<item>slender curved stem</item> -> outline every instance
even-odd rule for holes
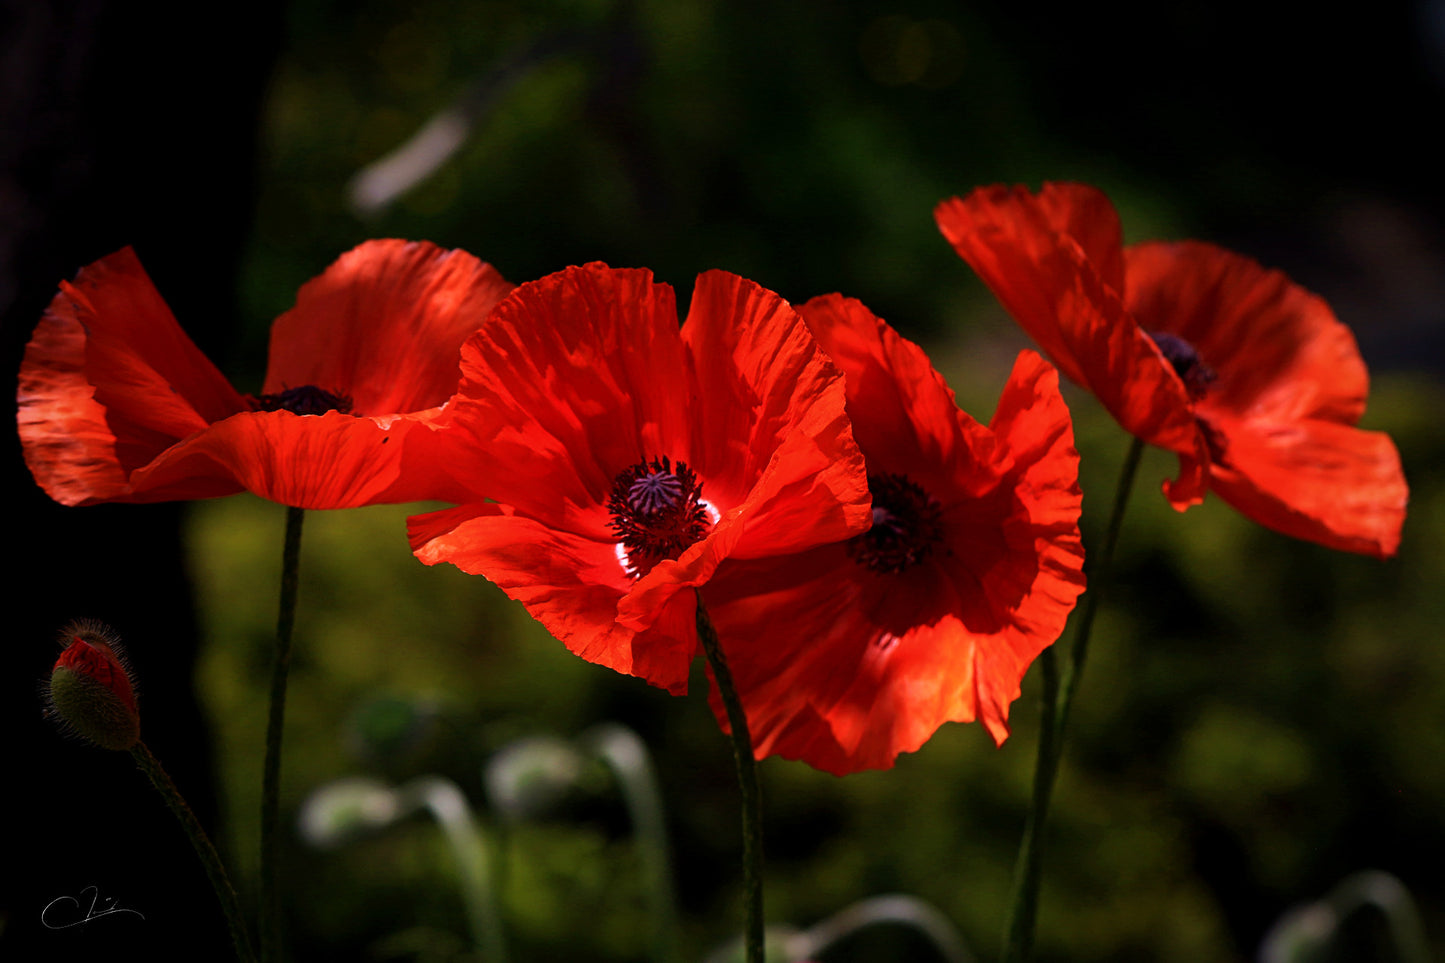
[[[936,907],[916,897],[903,894],[889,894],[861,900],[788,940],[788,958],[796,960],[822,958],[825,952],[865,928],[888,924],[909,928],[928,942],[945,963],[974,963],[974,959],[957,929],[948,917]]]
[[[1113,558],[1124,515],[1144,448],[1144,442],[1134,437],[1122,468],[1109,523],[1096,565],[1091,573],[1091,583],[1078,631],[1070,653],[1070,659],[1061,683],[1056,717],[1057,741],[1061,747],[1069,710],[1083,670],[1095,616],[1112,578]]]
[[[304,510],[288,506],[285,532],[276,646],[272,680],[263,774],[260,831],[260,933],[261,959],[267,963],[274,963],[280,959],[280,900],[278,884],[279,810],[279,793],[286,692],[292,651],[292,639],[296,609],[300,550]]]
[[[1015,868],[1010,912],[1005,932],[1004,963],[1022,963],[1031,957],[1042,868],[1041,834],[1050,803],[1054,777],[1060,754],[1056,739],[1061,734],[1055,725],[1059,687],[1058,658],[1052,645],[1041,652],[1038,659],[1042,675],[1041,719],[1031,802],[1026,818]]]
[[[640,863],[652,929],[651,952],[654,963],[679,963],[683,959],[681,937],[662,797],[647,749],[641,738],[630,729],[615,723],[602,723],[583,734],[579,741],[605,762],[614,775],[630,815]]]
[[[744,946],[746,963],[764,963],[764,927],[762,870],[763,862],[761,830],[761,800],[752,745],[745,714],[718,637],[705,608],[700,592],[696,592],[696,621],[699,637],[728,717],[738,778],[742,797],[744,912],[745,917]]]
[[[254,963],[255,959],[237,894],[217,852],[203,828],[159,761],[143,742],[138,742],[130,751],[140,768],[159,792],[183,828],[207,875],[225,916],[238,960],[242,963]]]
[[[479,959],[488,963],[505,963],[508,956],[493,877],[491,846],[465,795],[453,781],[439,776],[421,776],[396,790],[408,809],[424,808],[438,821],[457,862],[465,909]]]
[[[1013,896],[1005,934],[1004,963],[1026,963],[1031,959],[1042,868],[1042,835],[1061,756],[1069,711],[1082,674],[1094,621],[1112,574],[1112,561],[1124,515],[1145,444],[1135,437],[1126,456],[1115,495],[1110,519],[1099,554],[1091,561],[1090,582],[1067,666],[1061,680],[1053,645],[1043,650],[1039,657],[1044,692],[1034,786],[1016,865]]]

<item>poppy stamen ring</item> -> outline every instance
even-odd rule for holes
[[[607,507],[611,517],[609,527],[619,542],[619,558],[630,576],[642,577],[663,559],[676,559],[690,546],[705,537],[713,521],[709,506],[701,498],[702,484],[690,467],[681,460],[673,464],[667,456],[637,462],[616,476],[607,500]]]
[[[1184,338],[1165,332],[1149,332],[1149,336],[1184,383],[1192,400],[1199,401],[1207,392],[1209,387],[1217,378],[1216,372],[1202,360],[1196,348]]]
[[[335,394],[312,384],[286,389],[278,393],[263,394],[252,399],[253,410],[262,411],[286,410],[301,415],[319,415],[333,410],[342,413],[352,413],[352,400],[349,396]]]
[[[921,487],[903,474],[889,474],[868,476],[868,485],[873,498],[872,525],[869,530],[849,540],[848,555],[856,562],[880,573],[900,573],[922,562],[943,538],[942,509],[938,502]]]

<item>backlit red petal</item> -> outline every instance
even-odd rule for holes
[[[979,500],[961,502],[951,508],[949,524],[951,553],[946,567],[962,604],[957,613],[976,642],[974,709],[997,742],[1004,741],[1009,707],[1019,696],[1022,677],[1037,654],[1061,636],[1070,612],[1084,587],[1082,543],[1078,527],[1082,499],[1071,419],[1058,389],[1057,372],[1034,352],[1024,351],[1018,357],[989,427],[998,437],[999,455],[1010,466],[994,490]]]
[[[487,326],[469,339],[462,351],[462,383],[448,406],[454,428],[438,443],[449,448],[443,465],[479,498],[490,498],[559,527],[600,537],[607,519],[601,510],[616,474],[645,458],[665,456],[687,460],[688,419],[697,403],[680,337],[672,288],[654,281],[650,271],[618,269],[593,264],[568,269],[519,287],[497,307]]]
[[[1251,259],[1201,242],[1154,242],[1133,246],[1127,250],[1127,305],[1143,328],[1176,334],[1189,342],[1216,376],[1200,406],[1201,411],[1225,411],[1232,417],[1316,418],[1354,424],[1364,411],[1369,378],[1353,337],[1322,299],[1290,281],[1282,272],[1266,269]]]
[[[1409,493],[1395,445],[1387,435],[1320,420],[1284,420],[1252,419],[1217,423],[1226,446],[1212,467],[1212,489],[1244,515],[1276,531],[1338,549],[1385,558],[1396,553]]]
[[[855,565],[840,548],[724,569],[704,592],[744,700],[758,758],[775,753],[839,775],[864,769],[891,767],[898,753],[917,750],[943,722],[974,720],[974,662],[976,637],[962,631],[956,617],[944,613],[959,606],[947,583],[931,579],[929,587],[899,600],[896,590],[904,582],[891,583]],[[933,614],[925,625],[909,602],[925,597]],[[726,722],[715,694],[712,700],[720,722]]]
[[[1087,261],[1105,286],[1117,292],[1124,291],[1125,269],[1122,226],[1112,204],[1101,190],[1081,183],[1058,182],[1044,184],[1035,200],[1050,228],[1056,233],[1072,238],[1078,245]]]
[[[677,694],[684,693],[696,643],[691,593],[681,592],[658,614],[649,630],[639,633],[616,622],[617,602],[630,586],[611,544],[557,530],[538,521],[516,515],[503,505],[479,504],[416,516],[409,520],[409,537],[416,556],[427,565],[448,562],[467,572],[484,576],[526,607],[529,613],[578,656],[620,672],[635,675]]]
[[[644,630],[651,627],[653,623],[679,593],[691,595],[686,590],[704,585],[712,577],[723,560],[734,553],[746,529],[749,515],[745,508],[739,508],[721,518],[702,540],[689,547],[676,559],[665,559],[659,562],[647,573],[630,584],[617,606],[617,618],[620,623],[635,630]]]
[[[396,490],[405,436],[411,425],[402,419],[384,429],[370,419],[332,412],[321,415],[298,415],[287,411],[242,413],[221,421],[171,447],[131,476],[132,500],[158,501],[208,497],[244,490],[287,506],[312,509],[330,509],[409,500],[416,496]]]
[[[1087,256],[1077,242],[1058,230],[1059,211],[1044,211],[1035,196],[1021,186],[994,185],[977,189],[964,198],[951,198],[938,204],[934,212],[938,229],[1048,357],[1072,380],[1090,389],[1093,372],[1088,371],[1065,329],[1107,321],[1097,317],[1103,307],[1089,304],[1076,275],[1085,272],[1092,274],[1095,288],[1105,284],[1088,265]],[[1074,310],[1082,311],[1086,317],[1073,319]]]
[[[1200,501],[1206,486],[1208,450],[1193,418],[1192,406],[1185,386],[1126,309],[1119,290],[1104,279],[1116,271],[1119,254],[1104,251],[1104,241],[1115,236],[1117,218],[1086,232],[1083,241],[1064,232],[1103,216],[1097,191],[1046,191],[1047,202],[1021,188],[995,186],[941,203],[934,213],[941,230],[1025,330],[1066,375],[1093,393],[1127,431],[1148,443],[1175,452],[1180,458],[1180,477],[1165,490],[1177,508]]]
[[[953,393],[919,346],[902,338],[859,301],[836,294],[814,298],[798,308],[826,352],[846,373],[846,394],[854,435],[871,465],[887,465],[886,471],[906,474],[938,496],[962,484],[977,489],[989,488],[993,481],[988,466],[992,464],[993,435],[958,407]]]
[[[747,528],[736,550],[743,557],[787,553],[839,540],[866,528],[871,517],[862,460],[845,411],[846,395],[843,374],[829,359],[793,307],[777,295],[748,280],[723,271],[710,271],[698,277],[682,336],[696,372],[700,402],[692,412],[691,464],[707,481],[709,496],[722,513],[739,507],[748,514]]]
[[[1011,463],[1010,482],[1019,485],[1029,500],[1029,518],[1048,532],[1076,533],[1082,495],[1078,481],[1078,454],[1075,448],[1071,416],[1060,392],[1057,371],[1036,353],[1024,350],[1017,358],[989,426]]]
[[[18,395],[20,435],[28,463],[39,484],[56,500],[72,505],[126,498],[126,476],[133,469],[146,464],[172,444],[246,407],[244,400],[185,335],[129,247],[83,268],[72,284],[62,284],[27,347],[20,374]]]
[[[930,449],[949,452],[956,471],[978,476],[950,481],[944,491],[946,544],[903,574],[878,573],[858,563],[841,543],[781,558],[723,565],[704,591],[746,706],[757,754],[797,758],[836,774],[891,766],[898,753],[917,750],[943,722],[980,719],[998,742],[1006,736],[1008,707],[1017,697],[1021,678],[1037,652],[1056,639],[1083,585],[1082,550],[1077,526],[1081,498],[1071,424],[1053,368],[1029,351],[1017,363],[990,429],[961,414],[931,416],[953,424],[954,437]],[[895,435],[928,434],[910,420],[914,411],[932,411],[924,399],[932,392],[953,399],[930,366],[922,379],[910,364],[917,350],[868,313],[838,298],[811,304],[825,344],[850,346],[837,356],[849,379],[850,397],[878,397],[884,414],[903,419]],[[921,463],[917,445],[888,442],[879,456],[865,443],[870,472],[915,472]],[[872,366],[874,380],[909,374],[907,384],[864,389],[855,372]],[[862,420],[878,418],[876,410],[859,403]]]
[[[84,376],[85,332],[73,318],[65,318],[53,309],[36,329],[26,349],[19,375],[17,422],[25,460],[36,481],[51,498],[69,506],[109,500],[124,492],[127,474],[115,454],[116,438],[107,422],[105,408],[93,399],[93,388]]]
[[[272,329],[266,394],[308,385],[351,398],[354,413],[377,415],[417,411],[442,404],[457,388],[460,347],[512,287],[492,266],[461,250],[445,250],[427,242],[375,239],[353,249],[300,289],[295,306],[277,319]]]

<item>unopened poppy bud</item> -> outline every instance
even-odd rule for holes
[[[63,729],[108,750],[130,750],[140,740],[139,717],[130,674],[118,638],[109,627],[97,622],[80,621],[69,624],[62,632],[60,640],[64,650],[54,666],[46,690],[46,714],[59,720]]]

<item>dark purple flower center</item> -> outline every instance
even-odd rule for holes
[[[625,565],[629,574],[636,578],[644,575],[663,559],[676,559],[690,546],[704,537],[711,526],[708,508],[701,498],[701,483],[694,472],[682,461],[673,465],[667,456],[637,463],[616,476],[607,503],[611,518],[610,526],[626,553]]]
[[[873,523],[868,531],[854,537],[848,542],[848,554],[856,562],[880,573],[900,573],[918,564],[928,557],[943,537],[941,505],[923,489],[902,474],[869,475],[868,482],[873,501]]]
[[[286,389],[279,393],[258,395],[252,401],[253,409],[261,411],[273,411],[284,410],[303,415],[319,415],[333,410],[343,413],[351,413],[352,401],[348,396],[334,394],[312,385]]]
[[[1209,385],[1217,379],[1217,373],[1203,362],[1194,346],[1186,340],[1175,335],[1163,332],[1149,332],[1150,337],[1184,383],[1191,398],[1196,401],[1206,395]]]

